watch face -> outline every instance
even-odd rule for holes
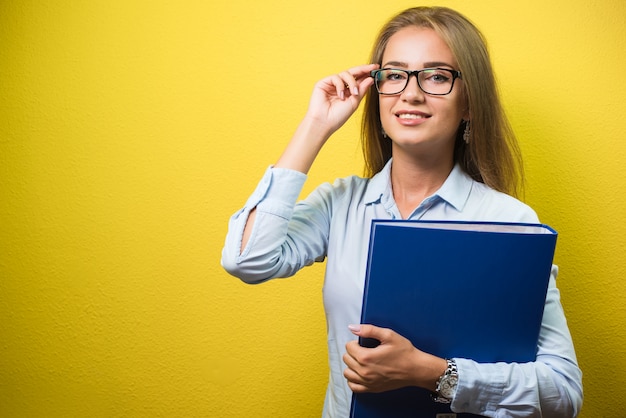
[[[442,379],[439,391],[440,395],[448,399],[452,399],[454,395],[458,381],[458,377],[455,375],[447,375]]]

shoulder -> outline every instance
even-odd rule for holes
[[[306,200],[317,197],[322,197],[326,199],[339,200],[353,200],[364,194],[367,188],[370,179],[354,175],[335,179],[332,183],[326,182],[319,185],[307,198]]]
[[[308,196],[296,204],[295,211],[296,216],[305,217],[310,221],[314,218],[318,219],[326,219],[327,223],[341,213],[347,214],[351,208],[359,207],[364,201],[364,196],[367,189],[368,179],[355,176],[350,176],[342,178],[338,178],[331,183],[327,182],[318,185]]]
[[[530,206],[518,199],[507,194],[497,191],[482,183],[474,182],[467,203],[467,209],[479,213],[488,220],[493,221],[535,223],[540,222],[536,213]]]

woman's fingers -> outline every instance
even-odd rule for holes
[[[368,64],[351,68],[336,75],[332,76],[332,82],[335,87],[337,95],[344,100],[348,93],[351,95],[358,96],[363,94],[372,84],[370,75],[370,71],[378,68],[378,64]]]
[[[352,75],[349,71],[345,71],[339,74],[340,77],[343,81],[343,89],[348,91],[352,94],[358,96],[359,94],[359,90],[357,84],[357,80],[353,74]]]

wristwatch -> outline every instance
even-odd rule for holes
[[[451,403],[456,391],[458,380],[458,373],[455,361],[451,359],[446,359],[448,366],[437,382],[436,390],[436,394],[433,394],[433,401],[441,403]]]

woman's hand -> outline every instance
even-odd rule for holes
[[[421,351],[414,347],[410,341],[392,330],[371,325],[358,325],[349,327],[355,335],[366,338],[372,338],[380,341],[380,345],[374,348],[361,347],[356,340],[349,342],[346,346],[346,353],[343,358],[347,367],[343,373],[351,390],[356,393],[367,392],[382,392],[408,386],[418,386],[434,391],[439,378],[447,368],[446,360]]]
[[[286,168],[307,173],[319,152],[331,135],[344,124],[356,110],[364,95],[374,82],[370,75],[371,70],[378,68],[378,64],[371,64],[356,67],[335,75],[324,78],[316,84],[311,97],[308,110],[306,114],[283,153],[275,164],[276,168]]]
[[[329,76],[316,83],[310,101],[308,110],[305,118],[309,118],[321,126],[325,126],[328,131],[329,135],[341,127],[356,110],[364,95],[374,82],[370,75],[370,71],[378,68],[378,64],[369,64],[355,67],[337,74]]]

